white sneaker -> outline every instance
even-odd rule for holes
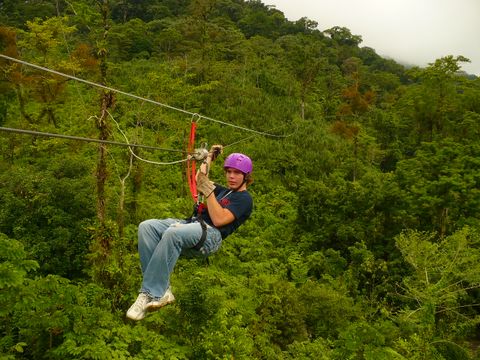
[[[166,291],[164,295],[158,300],[154,300],[150,301],[146,304],[146,310],[149,311],[153,311],[165,306],[175,301],[175,298],[169,287]]]
[[[150,301],[150,297],[146,294],[144,293],[140,293],[137,298],[133,305],[129,308],[126,314],[127,317],[133,320],[141,320],[145,317],[147,309],[147,305]]]

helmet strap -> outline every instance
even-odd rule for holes
[[[233,191],[237,192],[245,183],[246,185],[248,174],[244,174],[246,173],[242,174],[244,175],[244,178],[241,184],[235,189]]]
[[[240,186],[238,187],[241,188],[245,183],[246,185],[249,175],[250,174],[245,174],[244,172],[244,177],[242,182]]]

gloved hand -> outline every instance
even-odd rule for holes
[[[218,156],[219,155],[223,152],[223,146],[221,145],[212,145],[212,146],[209,152],[209,155],[212,161],[214,161]]]
[[[201,193],[207,198],[212,194],[215,188],[215,186],[213,182],[209,180],[208,176],[202,172],[200,171],[197,176],[197,190]]]

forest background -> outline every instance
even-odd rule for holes
[[[362,38],[342,26],[320,31],[321,25],[306,18],[289,22],[280,11],[259,1],[229,0],[1,0],[0,5],[0,151],[0,359],[477,359],[480,282],[480,80],[461,71],[461,64],[468,60],[460,54],[446,55],[424,68],[407,68],[361,45]],[[157,165],[185,158],[191,122],[197,123],[197,145],[225,144],[225,153],[212,168],[210,178],[222,182],[221,160],[231,152],[247,152],[254,161],[254,183],[250,188],[256,206],[251,219],[229,238],[207,264],[199,259],[180,259],[171,282],[177,302],[134,324],[125,318],[125,312],[136,297],[141,278],[136,245],[137,224],[150,217],[188,217],[193,207],[187,184],[185,163]],[[50,137],[44,133],[146,145],[133,148]],[[67,77],[27,65],[34,64],[72,76]],[[74,76],[109,88],[100,88],[75,80]],[[12,128],[35,131],[36,135],[13,132]],[[117,89],[144,99],[112,91]],[[5,56],[26,62],[9,61]]]

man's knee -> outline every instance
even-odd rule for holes
[[[149,219],[149,220],[142,221],[138,226],[138,232],[150,232],[153,227],[153,220]]]
[[[175,223],[166,229],[162,237],[162,240],[179,249],[182,249],[186,247],[187,238],[191,235],[186,231],[185,224]]]

